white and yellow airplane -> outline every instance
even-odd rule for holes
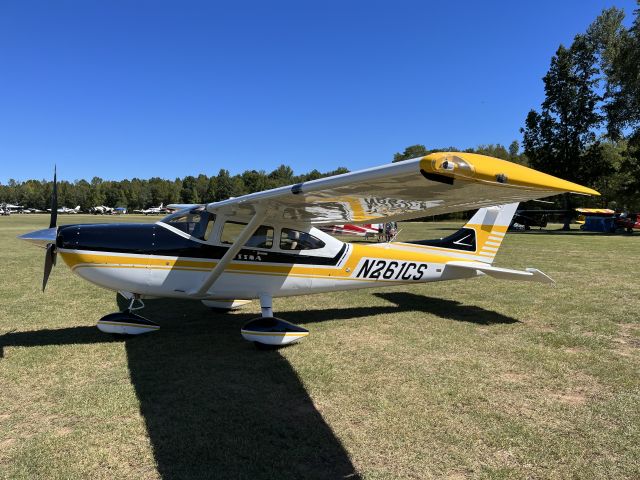
[[[448,152],[269,190],[204,205],[189,205],[153,224],[99,224],[56,226],[56,215],[52,213],[50,228],[23,235],[19,238],[46,247],[43,291],[58,252],[75,274],[99,286],[119,292],[131,300],[129,309],[102,317],[97,327],[109,333],[136,334],[158,329],[158,325],[132,312],[143,306],[141,298],[164,297],[195,299],[213,307],[234,309],[256,298],[260,301],[263,316],[248,322],[240,331],[246,340],[275,346],[294,342],[309,334],[307,330],[272,316],[272,298],[334,291],[472,278],[485,275],[506,280],[553,282],[546,274],[532,268],[521,271],[492,266],[518,202],[569,192],[597,196],[597,191],[506,161],[476,154]],[[451,236],[436,240],[362,245],[342,242],[316,227],[323,225],[399,221],[475,208],[480,208],[470,221]],[[56,213],[56,187],[51,210]]]

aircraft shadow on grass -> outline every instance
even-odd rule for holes
[[[100,332],[93,326],[80,326],[61,329],[8,333],[0,337],[0,359],[4,347],[84,344],[125,341],[132,383],[138,396],[160,476],[165,479],[200,478],[296,478],[319,479],[360,478],[345,449],[315,407],[298,376],[289,363],[277,350],[261,351],[244,341],[238,333],[240,326],[254,315],[241,313],[215,314],[198,302],[175,300],[147,300],[144,315],[162,324],[162,330],[156,334],[119,340]],[[400,292],[387,292],[374,294],[396,305],[342,308],[282,313],[292,321],[302,318],[307,323],[372,316],[387,312],[410,311],[430,313],[443,318],[485,325],[518,322],[512,318],[480,308],[462,305],[457,302]],[[121,308],[127,305],[119,298]]]

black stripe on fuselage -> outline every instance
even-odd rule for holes
[[[441,239],[405,242],[408,243],[425,246],[430,246],[464,251],[475,252],[477,248],[475,229],[464,227],[451,235]]]
[[[163,227],[153,224],[89,224],[64,226],[58,228],[57,247],[67,249],[120,253],[197,258],[219,260],[230,247],[200,243],[183,237]],[[263,262],[287,264],[307,264],[335,266],[347,248],[344,243],[339,252],[333,257],[312,256],[281,252],[244,248],[236,255],[236,260],[256,261],[257,257]]]

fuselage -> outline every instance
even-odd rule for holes
[[[369,244],[344,243],[314,227],[302,228],[298,225],[272,225],[264,223],[225,269],[223,274],[205,294],[206,299],[252,299],[267,294],[275,297],[399,284],[418,283],[448,279],[444,272],[447,261],[465,259],[465,253],[449,254],[429,246],[399,243]],[[57,231],[56,246],[66,264],[80,277],[107,289],[130,292],[145,296],[186,298],[201,285],[229,248],[235,227],[239,224],[199,211],[184,222],[178,213],[152,224],[96,224],[60,226]],[[470,273],[455,278],[476,276]]]

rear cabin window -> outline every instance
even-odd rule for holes
[[[269,249],[273,246],[274,230],[272,227],[261,225],[245,244],[246,247]],[[246,225],[245,223],[233,222],[229,221],[225,223],[221,236],[221,244],[234,244],[237,239]]]
[[[196,238],[207,241],[211,234],[215,220],[215,215],[205,211],[201,210],[199,211],[193,211],[165,220],[166,223]]]
[[[280,245],[280,249],[285,250],[304,250],[319,249],[324,247],[325,243],[321,240],[308,233],[290,229],[283,228],[281,232]]]

